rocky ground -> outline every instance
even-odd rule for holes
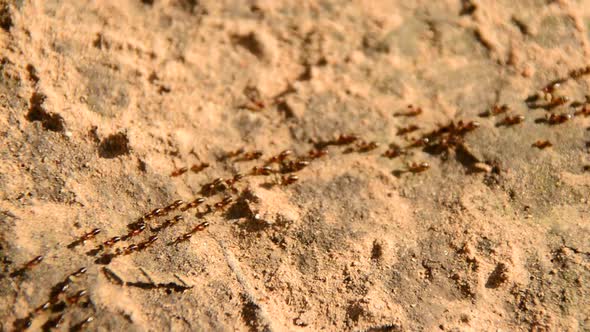
[[[3,331],[47,329],[145,331],[586,331],[590,330],[590,134],[589,1],[457,1],[383,1],[107,0],[103,1],[1,0],[0,7],[0,258],[3,262],[0,289],[0,326]]]

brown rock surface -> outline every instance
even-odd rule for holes
[[[578,1],[385,1],[224,1],[166,0],[44,1],[0,0],[0,329],[6,331],[23,328],[29,317],[32,331],[59,323],[61,329],[169,331],[343,331],[580,331],[590,329],[590,177],[588,87],[590,1]],[[342,134],[360,136],[352,145],[328,145],[328,154],[304,164],[286,164]],[[294,150],[281,167],[285,174],[250,175],[250,170],[286,149]],[[138,219],[179,199],[189,202],[206,193],[208,201],[183,212],[185,204],[146,218],[143,231]],[[239,149],[264,152],[257,161],[222,157]],[[234,184],[211,184],[218,176],[228,180],[240,171],[245,176]],[[577,115],[560,124],[547,120],[549,113]],[[541,139],[553,144],[542,150],[530,145]],[[505,105],[504,114],[485,114],[496,105]],[[404,135],[395,134],[412,124],[420,128]],[[108,247],[100,244],[117,236],[124,238]],[[286,177],[288,169],[296,168],[298,179]],[[88,271],[66,279],[83,266]],[[227,206],[216,205],[228,194]],[[434,132],[452,121],[455,126]],[[560,87],[547,86],[561,78]]]

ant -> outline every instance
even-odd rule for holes
[[[34,258],[25,264],[21,269],[17,270],[10,274],[11,277],[15,277],[24,274],[25,271],[28,270],[32,269],[33,267],[38,265],[43,261],[44,257],[45,256],[39,255]]]
[[[476,129],[480,127],[480,123],[475,121],[472,121],[465,123],[461,120],[457,123],[457,127],[455,131],[456,134],[463,135]]]
[[[267,165],[269,164],[276,163],[280,163],[286,159],[288,157],[293,154],[293,151],[291,150],[284,150],[279,154],[270,158],[266,163]]]
[[[227,206],[228,205],[233,201],[233,198],[230,196],[225,196],[222,200],[214,204],[215,211],[216,210],[220,210]]]
[[[316,159],[320,158],[327,155],[328,153],[328,151],[324,149],[313,149],[308,152],[308,157],[313,160]]]
[[[553,145],[552,143],[547,140],[539,140],[532,144],[532,147],[535,147],[540,149],[544,149],[548,147],[552,147]]]
[[[75,278],[79,277],[87,272],[87,268],[83,267],[68,276],[64,280],[53,286],[51,290],[49,298],[50,298],[50,303],[53,304],[57,302],[60,295],[66,292],[70,288],[70,284],[75,281],[74,277]]]
[[[590,108],[587,103],[582,108],[574,113],[574,116],[577,116],[582,115],[586,117],[590,116]]]
[[[542,92],[547,93],[552,93],[556,90],[560,88],[562,83],[564,83],[567,81],[564,79],[559,79],[550,83],[542,89]]]
[[[398,112],[394,114],[394,116],[399,117],[401,116],[406,117],[414,117],[420,115],[422,112],[422,108],[418,107],[416,108],[411,104],[407,106],[407,108],[408,110],[404,112]]]
[[[204,222],[196,226],[190,231],[176,238],[171,244],[172,245],[178,244],[178,243],[186,241],[190,239],[194,233],[201,231],[202,231],[209,226],[209,222]]]
[[[33,321],[34,317],[32,314],[30,314],[26,317],[21,319],[17,319],[14,323],[13,326],[14,326],[16,331],[23,331],[27,329],[32,326]]]
[[[76,271],[71,274],[70,277],[79,277],[87,272],[87,268],[85,267],[83,267]]]
[[[144,250],[150,246],[153,245],[154,242],[158,240],[158,236],[157,235],[153,235],[149,237],[147,241],[141,242],[137,245],[137,250],[140,251]]]
[[[25,264],[24,269],[30,269],[35,266],[41,263],[44,258],[44,256],[40,255],[38,256],[37,256],[33,259]]]
[[[127,241],[127,240],[140,234],[146,229],[146,224],[144,223],[139,223],[136,228],[132,230],[126,235],[121,238],[123,241]]]
[[[82,241],[85,241],[93,238],[101,232],[101,229],[97,228],[96,228],[91,231],[85,234],[81,237]]]
[[[548,105],[546,105],[546,108],[551,109],[562,105],[568,102],[569,100],[570,99],[566,96],[562,96],[556,97],[551,96],[550,99],[550,101]]]
[[[257,160],[263,155],[263,152],[258,150],[254,150],[256,151],[252,151],[244,153],[240,158],[236,159],[236,162],[248,161]]]
[[[327,141],[320,141],[315,143],[315,147],[319,150],[323,150],[327,147],[331,145],[341,146],[342,145],[347,145],[352,143],[359,139],[358,135],[352,134],[340,134],[334,139]]]
[[[139,250],[139,246],[136,244],[131,244],[131,245],[127,247],[121,252],[118,253],[124,255],[129,255],[134,252]]]
[[[412,163],[407,165],[407,169],[403,170],[396,170],[392,173],[397,177],[399,177],[404,173],[410,172],[415,174],[423,172],[429,169],[430,168],[430,164],[426,162],[422,162],[420,163]]]
[[[362,141],[364,142],[359,143],[357,147],[357,151],[361,153],[363,153],[368,152],[377,148],[378,148],[379,144],[375,142],[366,142]]]
[[[120,241],[121,241],[122,238],[120,236],[116,236],[104,242],[103,243],[104,246],[108,247],[112,246],[116,243]]]
[[[197,198],[191,202],[186,204],[183,208],[182,208],[179,210],[183,212],[186,211],[190,209],[195,208],[199,205],[206,201],[206,199],[202,197],[198,198]]]
[[[415,131],[420,129],[420,127],[416,125],[410,125],[407,127],[403,127],[398,129],[397,136],[401,136]]]
[[[516,116],[507,116],[502,120],[496,124],[497,127],[504,126],[511,126],[522,123],[525,119],[526,118],[522,115],[518,115]]]
[[[226,190],[227,188],[225,184],[224,179],[220,177],[221,178],[217,178],[210,183],[206,184],[202,187],[201,193],[204,195],[209,196],[213,195],[217,192]]]
[[[194,234],[190,233],[186,233],[176,238],[171,244],[172,245],[189,240],[192,236]]]
[[[57,329],[63,323],[64,319],[65,313],[61,313],[53,318],[46,321],[46,322],[43,326],[43,330]]]
[[[549,113],[551,114],[546,115],[546,120],[549,125],[552,125],[561,124],[571,119],[573,115],[569,114],[560,114],[558,115],[553,113]]]
[[[287,176],[283,176],[281,180],[281,185],[287,186],[296,182],[300,179],[299,178],[297,175],[289,175]]]
[[[225,180],[225,184],[234,192],[237,192],[237,188],[236,190],[235,185],[238,182],[243,179],[244,175],[240,173],[237,174],[233,176],[235,177]]]
[[[181,175],[187,172],[188,170],[188,168],[187,167],[183,167],[178,169],[177,169],[172,172],[171,175],[172,177],[176,177]]]
[[[74,295],[66,298],[66,302],[70,304],[77,304],[83,297],[87,295],[87,291],[85,290],[80,290]]]
[[[260,167],[256,166],[252,168],[251,175],[262,175],[266,176],[271,174],[275,172],[274,171],[270,166],[264,166]]]
[[[220,159],[221,161],[239,156],[245,152],[244,148],[239,148],[239,149],[225,153]]]
[[[191,233],[195,233],[199,231],[202,231],[209,226],[209,222],[204,222],[200,224],[199,224],[192,229],[191,232]]]
[[[281,173],[287,173],[296,172],[301,170],[306,167],[310,164],[309,161],[303,160],[298,160],[296,161],[290,161],[286,163],[282,163],[281,166]]]
[[[233,187],[236,183],[243,179],[243,174],[239,173],[235,175],[234,176],[232,179],[225,180],[225,182],[229,187]]]
[[[417,139],[408,146],[407,147],[407,148],[411,148],[422,147],[428,145],[430,141],[430,139],[426,137],[422,138]]]
[[[161,208],[156,208],[151,212],[147,214],[143,217],[143,219],[148,220],[152,219],[156,217],[164,216],[165,215],[169,212]]]
[[[333,141],[332,142],[333,145],[347,145],[352,143],[358,140],[360,138],[356,135],[352,134],[347,135],[343,134],[341,134]]]
[[[210,166],[208,163],[202,163],[200,164],[193,164],[190,169],[192,172],[197,173],[198,173],[207,168]]]
[[[60,295],[65,293],[70,287],[72,281],[69,277],[54,286],[51,291],[49,298],[51,303],[54,304],[58,302],[58,299]]]
[[[81,331],[84,327],[85,326],[89,324],[93,321],[94,321],[94,317],[92,316],[87,317],[87,318],[71,327],[70,330],[74,332]]]
[[[165,221],[163,224],[158,227],[154,228],[152,228],[152,231],[157,232],[158,232],[166,228],[170,227],[179,222],[183,221],[185,219],[180,215],[178,215],[173,218]]]
[[[405,154],[405,151],[400,147],[396,144],[392,143],[391,145],[390,143],[390,148],[383,153],[383,156],[388,158],[391,159],[395,158],[403,154]]]
[[[414,173],[420,173],[425,171],[430,168],[430,164],[426,162],[421,162],[423,163],[413,163],[409,165],[408,166],[408,171]]]
[[[498,105],[494,105],[491,109],[491,110],[480,113],[480,117],[485,117],[494,116],[506,113],[506,112],[511,109],[505,104],[504,104],[500,106]]]
[[[167,213],[174,210],[178,208],[185,203],[184,202],[183,200],[177,200],[175,201],[163,209]]]
[[[34,311],[35,314],[38,314],[49,309],[52,305],[52,302],[50,301],[46,301],[46,302],[36,308]]]
[[[71,249],[79,245],[85,244],[86,242],[87,241],[93,238],[101,232],[101,230],[102,229],[96,228],[92,230],[91,231],[84,234],[77,240],[68,245],[67,247]]]

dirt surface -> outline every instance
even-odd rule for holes
[[[116,0],[94,1],[5,1],[0,1],[0,297],[0,326],[3,331],[29,329],[156,331],[590,331],[590,165],[589,46],[590,1],[455,1],[278,1]],[[212,183],[218,177],[237,181]]]

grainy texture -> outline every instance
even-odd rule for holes
[[[34,330],[60,322],[61,329],[147,331],[232,330],[247,331],[325,330],[384,331],[530,331],[581,331],[590,329],[590,119],[581,111],[588,88],[590,1],[514,1],[338,1],[210,0],[0,1],[0,274],[0,329],[8,331],[25,326],[28,316]],[[212,181],[248,172],[288,148],[295,156],[307,154],[316,142],[354,133],[366,141],[366,145],[328,146],[328,154],[299,167],[296,179],[275,174],[237,179],[233,190]],[[444,124],[477,121],[480,126],[442,143],[415,141],[416,148],[385,151],[392,143],[403,148]],[[172,208],[168,216],[148,215],[143,231],[137,218],[180,199],[189,202],[204,194],[210,197],[194,209]],[[264,152],[258,160],[238,161],[223,155],[239,149]],[[545,117],[549,112],[572,114],[582,112],[562,124]],[[551,81],[567,77],[556,90],[540,93]],[[409,103],[423,111],[415,117],[406,113]],[[116,236],[124,237],[105,249],[98,245]],[[33,312],[53,297],[52,310]],[[553,145],[542,150],[531,145],[541,139]],[[66,282],[68,276],[83,266],[88,270]],[[405,135],[396,134],[411,125],[420,127]],[[206,213],[228,193],[232,198]]]

